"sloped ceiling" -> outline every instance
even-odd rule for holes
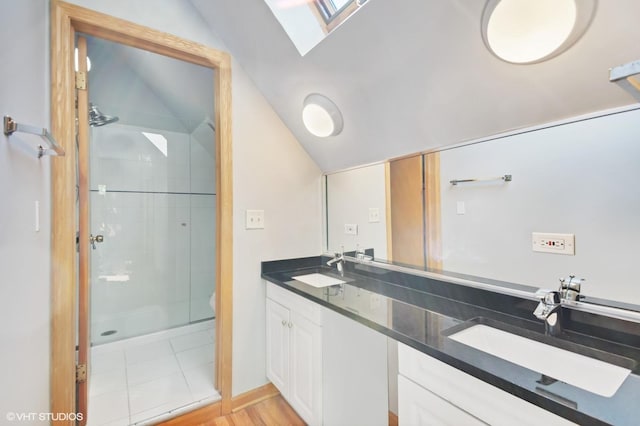
[[[530,65],[513,65],[500,61],[488,52],[481,39],[480,28],[484,0],[370,0],[354,15],[305,56],[301,57],[263,0],[190,0],[213,30],[219,34],[241,66],[245,69],[285,123],[323,171],[333,171],[484,137],[506,131],[634,103],[635,99],[607,80],[609,67],[640,59],[639,37],[640,0],[600,0],[594,20],[584,36],[568,51],[546,62]],[[336,137],[321,139],[308,134],[301,121],[302,100],[313,91],[327,95],[341,108],[345,122],[344,131]]]
[[[152,128],[190,133],[205,121],[212,122],[214,102],[213,70],[208,68],[119,44],[88,36],[88,53],[93,66],[89,74],[89,90],[91,101],[97,105],[104,114],[120,116],[120,123]]]

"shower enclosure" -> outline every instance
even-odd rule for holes
[[[92,344],[100,344],[168,329],[214,318],[216,270],[216,172],[213,88],[213,73],[211,69],[104,40],[87,36],[87,51],[92,65],[88,72],[89,168],[90,239],[92,243],[90,277],[90,336]]]
[[[190,133],[144,128],[139,126],[115,123],[91,129],[90,173],[91,229],[103,241],[92,250],[91,287],[91,339],[94,344],[127,338],[213,318],[215,271],[215,182],[213,178],[215,167],[213,124],[205,120]]]

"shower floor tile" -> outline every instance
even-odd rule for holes
[[[127,376],[127,382],[129,386],[147,382],[164,376],[169,376],[176,373],[182,372],[174,354],[170,355],[165,357],[156,358],[148,360],[147,361],[128,365],[126,374]]]
[[[125,350],[127,365],[139,363],[159,358],[170,356],[174,353],[169,340],[163,340],[136,346],[128,347]]]
[[[213,342],[212,336],[207,331],[203,330],[195,333],[188,334],[171,339],[171,345],[176,353],[184,351],[190,349],[202,346]]]
[[[127,389],[127,381],[126,370],[122,368],[103,373],[92,373],[90,384],[90,397],[92,397],[106,393],[122,391]]]
[[[110,373],[119,370],[123,372],[125,371],[125,360],[124,353],[122,350],[109,352],[101,351],[97,353],[92,350],[91,357],[91,374],[99,374]]]
[[[191,409],[221,399],[213,385],[214,369],[214,347],[213,343],[214,319],[166,331],[96,346],[91,349],[91,371],[88,422],[88,426],[105,426],[151,424],[177,410]]]
[[[129,404],[131,414],[135,414],[153,409],[153,408],[167,404],[171,404],[175,408],[188,404],[191,400],[191,394],[183,374],[180,372],[175,374],[137,385],[129,386]]]
[[[179,363],[182,369],[189,369],[204,364],[212,363],[214,355],[214,344],[209,344],[204,346],[201,346],[177,353],[176,355]]]
[[[89,402],[89,413],[88,420],[90,425],[101,425],[113,422],[123,418],[129,414],[128,393],[126,389],[125,390],[101,394],[99,395],[90,397]]]
[[[211,390],[215,388],[213,382],[214,376],[210,373],[214,371],[214,363],[208,363],[192,368],[183,370],[183,372],[190,390],[194,398],[199,400],[211,396]]]

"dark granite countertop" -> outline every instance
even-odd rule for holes
[[[640,324],[572,310],[564,308],[564,331],[560,337],[544,336],[544,323],[531,314],[537,305],[535,301],[381,268],[366,264],[346,262],[344,277],[325,265],[326,257],[313,257],[266,262],[262,262],[262,278],[355,320],[388,336],[516,396],[581,425],[596,424],[635,425],[640,417],[640,405],[636,403],[640,397]],[[467,322],[484,323],[503,330],[632,369],[631,373],[612,398],[601,396],[560,381],[550,380],[538,373],[447,338],[456,330],[465,327]],[[316,272],[330,275],[347,282],[342,285],[316,289],[291,277]]]

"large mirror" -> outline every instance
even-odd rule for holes
[[[540,288],[558,288],[558,278],[573,275],[586,279],[581,288],[586,301],[640,311],[640,288],[636,284],[635,261],[640,250],[640,166],[640,107],[612,111],[533,129],[528,129],[432,153],[326,175],[326,250],[331,252],[373,247],[376,261],[398,261],[396,254],[404,250],[417,255],[414,260],[401,263],[442,271]],[[554,252],[534,251],[534,243],[558,244]],[[533,233],[570,235],[551,236],[547,240]],[[453,184],[450,180],[481,179]],[[407,240],[405,244],[397,238],[400,231]],[[503,180],[509,174],[512,180]]]

